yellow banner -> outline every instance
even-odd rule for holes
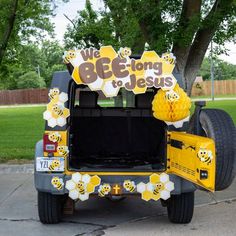
[[[119,50],[118,53],[114,50],[112,46],[104,46],[99,49],[90,48],[79,50],[70,50],[65,52],[63,58],[69,69],[72,77],[77,84],[86,84],[93,91],[102,90],[106,97],[113,97],[117,95],[121,87],[124,87],[126,90],[131,91],[135,94],[145,93],[148,87],[160,88],[163,90],[172,90],[176,84],[176,80],[172,74],[175,64],[175,58],[172,53],[164,53],[160,58],[155,51],[146,51],[142,54],[141,58],[136,60],[130,57],[131,53],[130,49],[126,47]]]

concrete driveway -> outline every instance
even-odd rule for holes
[[[213,194],[200,191],[196,191],[196,206],[194,216],[192,222],[187,225],[178,225],[169,223],[166,213],[166,209],[160,206],[160,202],[144,202],[140,198],[134,197],[127,198],[123,201],[114,203],[106,199],[92,197],[89,201],[77,203],[76,207],[76,211],[73,216],[65,217],[62,223],[55,225],[42,225],[39,221],[37,214],[37,209],[36,192],[33,185],[32,165],[23,165],[19,166],[15,165],[0,165],[0,235],[13,236],[17,235],[21,236],[38,236],[43,235],[58,236],[65,235],[69,236],[86,235],[133,235],[137,236],[146,235],[202,235],[235,235],[236,229],[235,219],[236,209],[236,180],[229,189]]]

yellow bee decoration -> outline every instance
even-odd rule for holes
[[[57,153],[58,151],[59,155],[62,155],[63,157],[67,157],[67,156],[69,152],[68,147],[66,146],[58,146],[57,149]]]
[[[59,95],[60,92],[58,88],[52,88],[54,89],[50,89],[48,95],[51,100],[55,98],[55,97]]]
[[[134,192],[134,191],[136,187],[135,182],[134,181],[126,180],[125,180],[123,184],[123,187],[127,190],[125,191],[133,192]]]
[[[50,166],[49,165],[49,170],[52,171],[59,167],[60,167],[60,161],[58,160],[53,160]]]
[[[53,112],[60,116],[64,115],[63,114],[64,106],[58,104],[54,104],[52,108]]]
[[[169,91],[167,91],[165,97],[169,102],[173,102],[177,101],[180,97],[175,91],[171,90]]]
[[[102,197],[103,197],[108,194],[111,190],[111,186],[108,184],[102,184],[104,185],[100,185],[98,191],[99,196]]]
[[[157,183],[157,185],[156,183],[153,191],[153,194],[156,195],[160,194],[161,189],[162,191],[163,185],[162,183]]]
[[[200,148],[197,154],[197,156],[200,160],[202,162],[207,164],[208,165],[212,162],[213,158],[213,156],[212,151],[208,150],[204,148]]]
[[[84,182],[80,180],[77,184],[77,188],[80,194],[85,194],[85,183]]]
[[[61,190],[63,187],[64,186],[63,179],[58,177],[53,177],[51,181],[51,183],[53,186],[55,188],[59,190]]]
[[[60,142],[62,139],[60,134],[58,133],[60,132],[52,132],[54,133],[50,133],[48,136],[48,139],[53,142],[55,143],[56,142]]]
[[[76,58],[76,54],[74,50],[71,50],[64,52],[63,59],[65,64],[66,64],[70,63],[70,60]]]
[[[130,56],[131,54],[131,49],[127,47],[121,48],[123,47],[121,47],[118,52],[118,54],[120,57],[121,58],[126,58]]]
[[[170,64],[173,64],[171,65],[175,64],[176,57],[172,54],[174,53],[166,53],[162,54],[162,55],[161,59],[162,58],[167,62]]]

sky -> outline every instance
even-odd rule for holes
[[[56,39],[60,41],[63,45],[63,36],[66,30],[67,24],[71,24],[68,19],[65,18],[64,14],[70,18],[71,20],[75,18],[77,14],[77,11],[82,10],[84,9],[85,5],[85,0],[71,0],[67,3],[61,3],[58,7],[55,12],[56,16],[52,18],[52,21],[55,25],[55,29]],[[229,56],[223,54],[219,56],[219,58],[228,62],[236,65],[236,45],[233,43],[226,43],[226,48],[230,50],[228,52]],[[99,9],[103,9],[104,5],[102,0],[90,0],[93,5],[94,9],[98,10]]]

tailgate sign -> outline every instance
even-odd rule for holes
[[[64,170],[64,158],[53,158],[37,157],[36,162],[36,171],[41,172],[63,172]]]
[[[168,132],[167,158],[168,173],[175,174],[196,184],[202,187],[211,191],[214,191],[215,187],[215,172],[216,166],[215,153],[215,145],[213,140],[209,138],[178,132]]]

